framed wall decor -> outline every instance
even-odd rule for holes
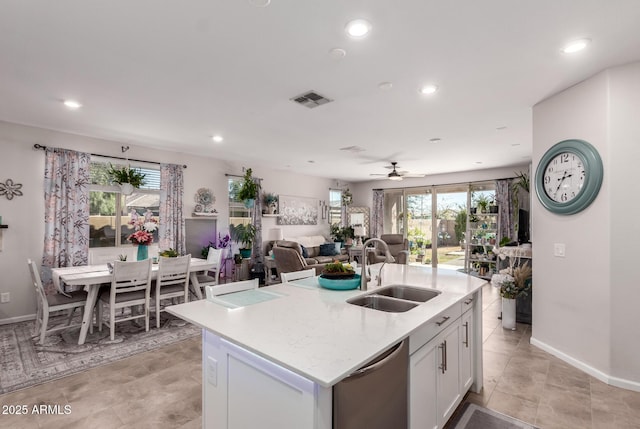
[[[277,225],[317,225],[318,221],[318,200],[314,198],[279,195],[279,205],[280,215],[277,219]]]

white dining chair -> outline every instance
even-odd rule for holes
[[[149,316],[152,260],[148,259],[140,261],[130,262],[115,261],[113,265],[112,281],[109,293],[103,293],[99,299],[98,314],[99,328],[101,332],[103,324],[110,328],[110,337],[113,342],[115,338],[115,327],[116,323],[143,318],[145,319],[145,330],[149,331]],[[131,307],[131,314],[124,313],[121,317],[116,318],[116,309]],[[103,320],[103,305],[109,305],[109,317],[108,322]],[[136,314],[134,306],[143,306],[143,314]]]
[[[81,326],[81,322],[72,325],[73,315],[76,309],[80,307],[81,313],[81,321],[86,303],[87,295],[86,291],[76,291],[65,294],[57,293],[47,295],[42,284],[41,277],[37,265],[30,259],[27,260],[33,284],[36,292],[37,300],[36,326],[35,327],[36,335],[39,335],[39,343],[44,344],[45,336],[49,333],[55,332]],[[48,328],[50,313],[64,310],[68,310],[69,312],[66,325]]]
[[[194,288],[199,290],[205,287],[218,285],[222,261],[223,249],[216,249],[210,246],[207,258],[207,262],[211,263],[214,265],[206,271],[196,275],[192,283]]]
[[[182,297],[185,303],[188,302],[189,290],[189,269],[191,254],[177,257],[159,257],[157,278],[153,289],[155,301],[154,305],[155,309],[156,327],[160,329],[160,312],[165,311],[162,305],[162,301],[170,299],[174,301],[178,298]]]
[[[255,279],[243,281],[235,282],[212,286],[207,286],[205,289],[207,298],[234,293],[237,292],[254,289],[258,289],[259,285],[259,281],[256,277]]]
[[[281,278],[283,284],[290,281],[313,277],[316,275],[315,268],[304,270],[285,273],[281,273]]]

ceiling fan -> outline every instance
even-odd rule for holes
[[[393,161],[395,162],[391,162],[391,166],[386,168],[390,168],[393,170],[387,174],[369,174],[372,176],[384,176],[386,175],[389,180],[401,181],[404,177],[424,177],[426,174],[411,174],[406,171],[398,171],[397,168],[401,168],[397,166],[397,162]]]

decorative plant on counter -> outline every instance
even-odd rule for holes
[[[258,183],[253,180],[251,168],[247,168],[244,175],[242,185],[238,193],[237,197],[241,200],[245,202],[245,206],[249,208],[253,207],[255,199],[257,198],[260,187]]]
[[[344,264],[338,261],[332,262],[334,263],[325,264],[322,275],[326,277],[337,278],[350,278],[355,275],[355,271],[350,264]]]
[[[244,224],[236,225],[230,224],[230,235],[233,240],[237,242],[241,245],[240,252],[243,257],[251,257],[251,252],[252,244],[255,237],[257,231],[255,226],[252,224]]]
[[[110,162],[107,173],[111,181],[121,186],[122,193],[129,196],[133,191],[134,188],[138,188],[142,186],[146,183],[145,180],[146,175],[134,169],[132,169],[128,166],[123,166],[119,167],[113,166]]]

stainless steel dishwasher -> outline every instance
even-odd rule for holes
[[[408,427],[408,339],[391,348],[366,365],[338,383],[333,388],[333,429],[402,429]]]

